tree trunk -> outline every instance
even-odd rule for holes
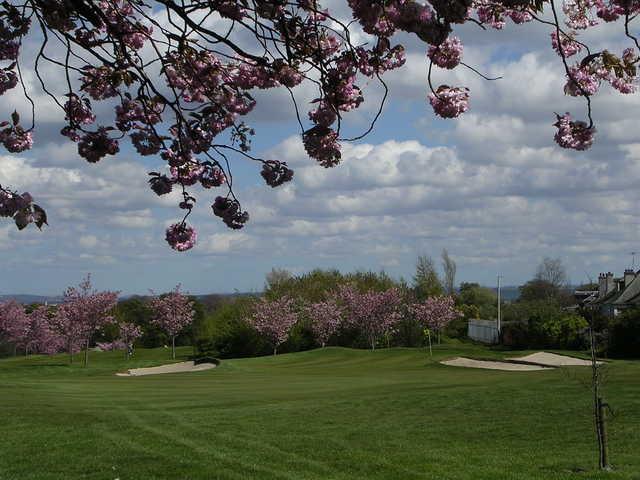
[[[598,398],[598,413],[600,441],[600,459],[599,463],[600,469],[605,470],[610,470],[608,450],[608,438],[606,420],[606,412],[605,407],[608,406],[604,403],[602,398]]]
[[[175,347],[175,336],[172,336],[172,358],[174,359],[176,358]]]
[[[432,357],[432,343],[431,339],[430,330],[427,330],[428,344],[430,356]]]
[[[71,341],[68,341],[68,351],[70,358],[70,363],[72,366],[73,362],[73,349]]]
[[[273,352],[274,357],[276,354],[277,356],[277,347],[274,347]]]
[[[88,367],[89,351],[89,340],[87,340],[85,347],[84,361],[83,365],[84,367]]]
[[[596,356],[596,344],[594,330],[593,311],[591,317],[591,322],[589,327],[590,339],[590,347],[592,374],[593,406],[593,411],[595,427],[599,451],[599,468],[602,470],[610,470],[608,455],[608,442],[606,425],[605,404],[600,396],[600,382],[599,367]]]

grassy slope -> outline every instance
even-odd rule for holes
[[[0,480],[63,479],[191,479],[474,479],[640,479],[640,362],[613,362],[609,368],[606,392],[618,415],[611,426],[612,458],[617,471],[602,475],[594,471],[595,445],[590,417],[589,393],[582,383],[588,378],[588,368],[537,372],[499,372],[441,366],[416,349],[395,349],[372,352],[333,348],[275,357],[226,361],[218,369],[206,372],[135,378],[116,378],[112,372],[126,368],[120,353],[93,354],[90,369],[65,366],[65,357],[2,360],[0,371]],[[490,357],[499,354],[471,346],[438,347],[434,359],[463,354]],[[139,350],[129,367],[164,363],[167,350]]]

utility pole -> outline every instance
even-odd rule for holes
[[[638,252],[630,252],[630,253],[632,256],[632,268],[635,272],[635,257]]]
[[[502,276],[498,274],[497,279],[497,328],[498,336],[500,335],[501,329],[501,282]]]

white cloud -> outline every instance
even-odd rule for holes
[[[98,244],[98,238],[94,235],[84,235],[79,238],[78,242],[80,246],[89,249],[95,248]]]

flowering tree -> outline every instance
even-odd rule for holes
[[[332,297],[322,302],[312,303],[305,308],[307,314],[311,321],[311,327],[317,339],[323,348],[329,339],[338,329],[342,322],[343,311]]]
[[[52,354],[58,352],[62,345],[61,340],[50,327],[49,322],[49,315],[47,306],[39,306],[26,316],[25,327],[19,336],[15,340],[18,347],[23,347],[26,356],[30,353],[37,353]]]
[[[397,324],[401,319],[400,308],[402,301],[402,297],[398,289],[392,288],[382,292],[368,291],[363,293],[357,291],[352,285],[343,285],[338,291],[337,296],[345,307],[346,323],[358,328],[367,339],[373,351],[381,337],[392,332]]]
[[[141,337],[143,333],[142,329],[138,326],[134,324],[130,323],[122,323],[120,326],[120,340],[126,349],[126,357],[128,361],[133,351],[133,347],[136,340]]]
[[[195,312],[193,308],[193,302],[185,295],[180,290],[181,286],[177,285],[174,290],[167,294],[160,296],[156,296],[151,299],[151,307],[153,314],[152,323],[164,330],[171,338],[172,346],[172,358],[176,359],[175,350],[175,338],[184,328],[192,323],[194,318]]]
[[[429,347],[431,350],[431,339],[430,332],[433,331],[437,332],[439,344],[440,340],[440,333],[450,322],[464,315],[455,308],[455,302],[452,296],[432,296],[422,302],[411,305],[410,310],[418,322],[426,329],[428,329]]]
[[[508,19],[517,24],[535,21],[548,26],[549,44],[559,55],[559,66],[566,74],[565,94],[585,99],[584,122],[567,113],[555,115],[555,140],[561,147],[585,151],[592,145],[596,131],[590,101],[604,82],[626,95],[636,91],[639,43],[632,30],[640,10],[638,0],[428,0],[346,0],[347,16],[337,17],[338,4],[327,10],[318,0],[98,0],[7,0],[0,5],[0,95],[20,86],[33,107],[26,122],[16,113],[0,124],[0,141],[9,152],[18,153],[33,147],[36,110],[22,72],[32,70],[42,89],[58,105],[65,124],[60,133],[76,144],[79,155],[92,164],[119,152],[121,143],[128,139],[140,155],[157,157],[165,167],[150,173],[150,188],[159,196],[178,189],[183,217],[166,230],[166,241],[179,252],[194,247],[197,231],[186,222],[196,200],[192,187],[218,190],[211,211],[232,229],[242,228],[250,218],[233,192],[230,166],[237,158],[257,162],[266,183],[273,188],[291,180],[294,172],[283,162],[250,155],[252,128],[241,119],[257,105],[251,92],[256,89],[286,89],[292,98],[306,152],[323,167],[333,167],[341,161],[341,143],[359,140],[371,131],[387,98],[384,74],[405,64],[404,47],[393,43],[396,33],[411,33],[426,44],[428,100],[437,116],[454,119],[469,109],[471,92],[463,85],[434,85],[435,69],[467,68],[491,81],[477,69],[463,61],[463,41],[453,33],[464,23],[501,30]],[[0,216],[10,217],[21,230],[33,221],[39,228],[47,222],[45,211],[34,203],[31,195],[0,186]],[[370,127],[360,134],[343,134],[343,115],[360,107],[365,96],[358,84],[377,81],[386,92]],[[592,51],[578,33],[603,23],[617,23],[628,44],[622,52]],[[318,90],[306,119],[301,116],[294,89],[304,81]],[[96,104],[104,104],[113,114],[99,116]]]
[[[107,291],[99,292],[93,289],[89,274],[77,287],[69,287],[64,293],[64,301],[58,308],[56,315],[50,321],[51,328],[63,339],[72,362],[74,349],[85,348],[84,365],[88,367],[88,355],[90,344],[96,332],[109,323],[113,322],[113,317],[109,314],[117,304],[118,293]]]
[[[70,307],[63,304],[58,307],[56,312],[48,321],[50,328],[58,337],[61,341],[64,349],[69,355],[70,364],[73,364],[73,354],[79,352],[82,346],[83,329],[81,323],[77,321]]]
[[[22,305],[12,300],[0,305],[0,335],[17,349],[22,349],[26,355],[34,353],[54,354],[63,346],[61,340],[50,328],[48,320],[48,309],[44,306],[39,306],[30,313],[26,313]]]
[[[28,322],[27,316],[22,305],[13,300],[4,303],[0,303],[0,337],[12,344],[14,347],[14,353],[18,346],[16,340],[20,338],[25,330]]]
[[[276,355],[278,347],[287,340],[290,331],[297,321],[297,315],[293,309],[293,300],[285,295],[280,298],[270,301],[265,298],[261,298],[255,306],[253,313],[248,320],[254,327],[259,334],[266,338],[273,348],[273,354]]]

